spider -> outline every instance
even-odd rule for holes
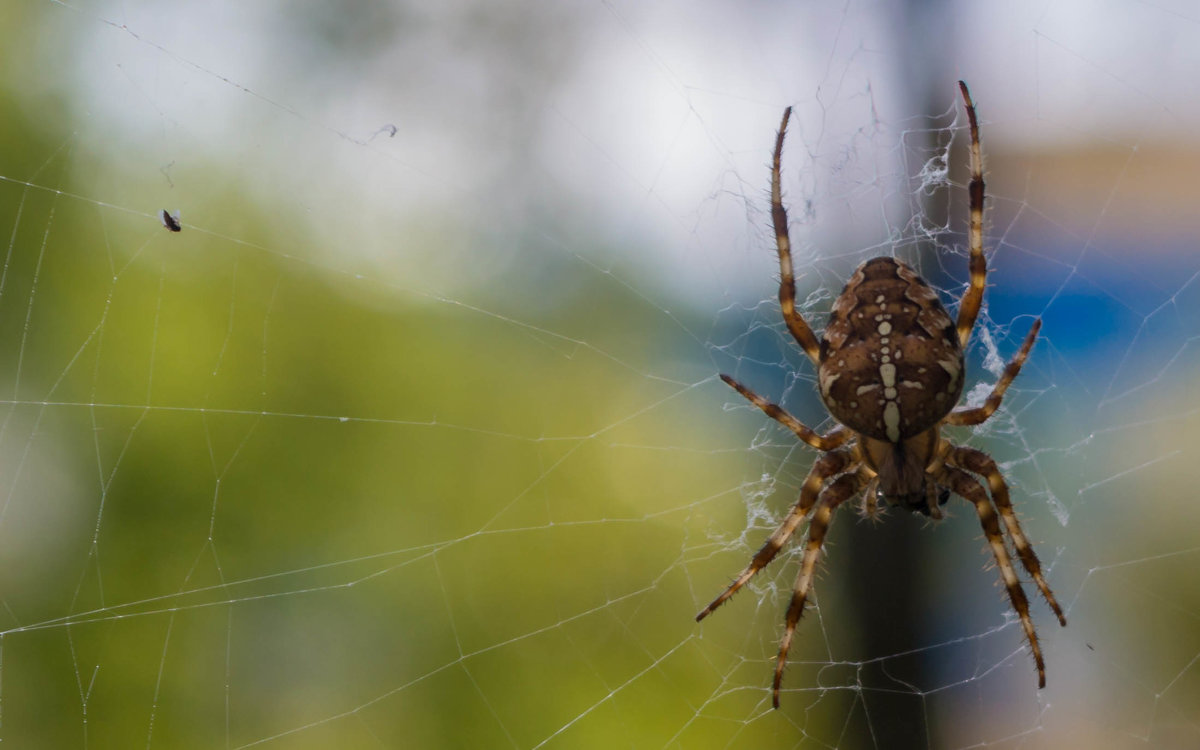
[[[774,147],[771,172],[771,207],[781,274],[779,293],[782,316],[792,336],[817,367],[819,394],[838,426],[821,435],[726,374],[720,378],[769,416],[791,430],[800,440],[822,452],[805,479],[794,507],[734,582],[695,617],[699,623],[774,559],[805,518],[810,518],[801,566],[787,612],[785,630],[775,663],[772,706],[779,708],[782,676],[793,637],[813,581],[815,568],[835,508],[861,493],[863,514],[875,517],[879,494],[886,503],[938,519],[951,493],[972,503],[1036,662],[1039,689],[1045,686],[1045,667],[1026,596],[1017,577],[1002,530],[1003,525],[1020,560],[1063,626],[1067,620],[1042,574],[1040,563],[1014,512],[1006,483],[994,460],[982,451],[953,444],[939,435],[943,425],[968,426],[981,424],[997,410],[1005,393],[1022,368],[1037,337],[1041,321],[1035,320],[1016,356],[1009,363],[982,406],[954,410],[963,388],[964,351],[981,307],[987,272],[983,244],[984,185],[978,122],[968,87],[958,82],[970,126],[969,281],[954,321],[933,291],[909,265],[885,255],[860,264],[832,306],[830,320],[819,341],[797,309],[787,212],[782,202],[780,180],[781,154],[791,109],[785,109]],[[986,479],[989,495],[977,476]]]

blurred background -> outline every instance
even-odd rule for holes
[[[0,742],[19,748],[829,748],[1191,748],[1200,745],[1200,508],[1194,500],[1199,422],[1200,258],[1192,176],[1200,169],[1200,15],[1190,3],[750,2],[144,2],[12,0],[4,7],[0,57]],[[1049,680],[1043,691],[970,507],[957,499],[941,524],[893,511],[873,525],[847,507],[837,514],[814,598],[797,634],[780,711],[770,710],[770,674],[799,557],[787,553],[701,626],[692,617],[739,572],[793,502],[814,455],[718,380],[729,372],[811,424],[827,426],[809,364],[782,328],[768,195],[770,151],[783,107],[795,107],[783,160],[803,308],[817,329],[854,265],[883,253],[911,262],[954,305],[966,282],[966,130],[954,81],[969,82],[980,113],[988,182],[989,295],[969,352],[968,400],[979,403],[1037,316],[1043,335],[1001,411],[983,427],[950,436],[995,455],[1069,622],[1063,630],[1043,602],[1033,602]],[[181,233],[163,228],[162,211],[179,212]]]

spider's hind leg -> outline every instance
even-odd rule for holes
[[[787,107],[783,115],[773,153],[771,176],[771,210],[773,226],[775,232],[780,269],[780,284],[779,297],[782,315],[789,331],[814,364],[819,364],[819,344],[811,328],[796,309],[796,292],[787,213],[782,200],[781,175],[781,157],[787,126],[791,113],[791,107]]]
[[[965,350],[977,316],[981,308],[987,273],[987,267],[983,249],[983,228],[985,189],[978,122],[973,101],[965,82],[958,81],[968,118],[970,135],[970,159],[971,179],[968,187],[970,207],[968,238],[970,258],[969,264],[970,278],[969,285],[960,302],[956,327],[960,344]]]

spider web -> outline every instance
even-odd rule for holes
[[[672,747],[1194,747],[1200,743],[1200,546],[1194,484],[1200,279],[1189,178],[1197,161],[1197,18],[1186,4],[1020,4],[997,16],[965,4],[848,3],[790,10],[763,3],[339,3],[120,3],[17,0],[5,25],[0,214],[7,242],[0,282],[0,602],[0,741],[15,747]],[[814,454],[719,382],[730,372],[813,426],[830,426],[815,396],[813,371],[779,320],[766,162],[783,106],[796,107],[783,160],[803,309],[818,330],[851,268],[879,253],[912,262],[951,304],[966,284],[964,121],[952,82],[970,82],[981,115],[988,184],[989,289],[969,354],[968,401],[979,404],[1037,316],[1043,335],[1001,410],[983,427],[950,435],[995,456],[1070,624],[1061,630],[1042,601],[1032,609],[1047,661],[1048,687],[1037,691],[1035,670],[969,507],[955,500],[942,524],[892,511],[875,525],[841,509],[789,664],[781,710],[770,710],[770,674],[798,561],[792,548],[701,626],[691,619],[737,573],[790,506]],[[182,232],[164,229],[161,212],[178,213]]]

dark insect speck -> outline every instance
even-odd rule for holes
[[[182,231],[182,226],[180,222],[178,213],[173,215],[164,208],[161,212],[160,217],[163,224],[169,231],[178,233]]]

